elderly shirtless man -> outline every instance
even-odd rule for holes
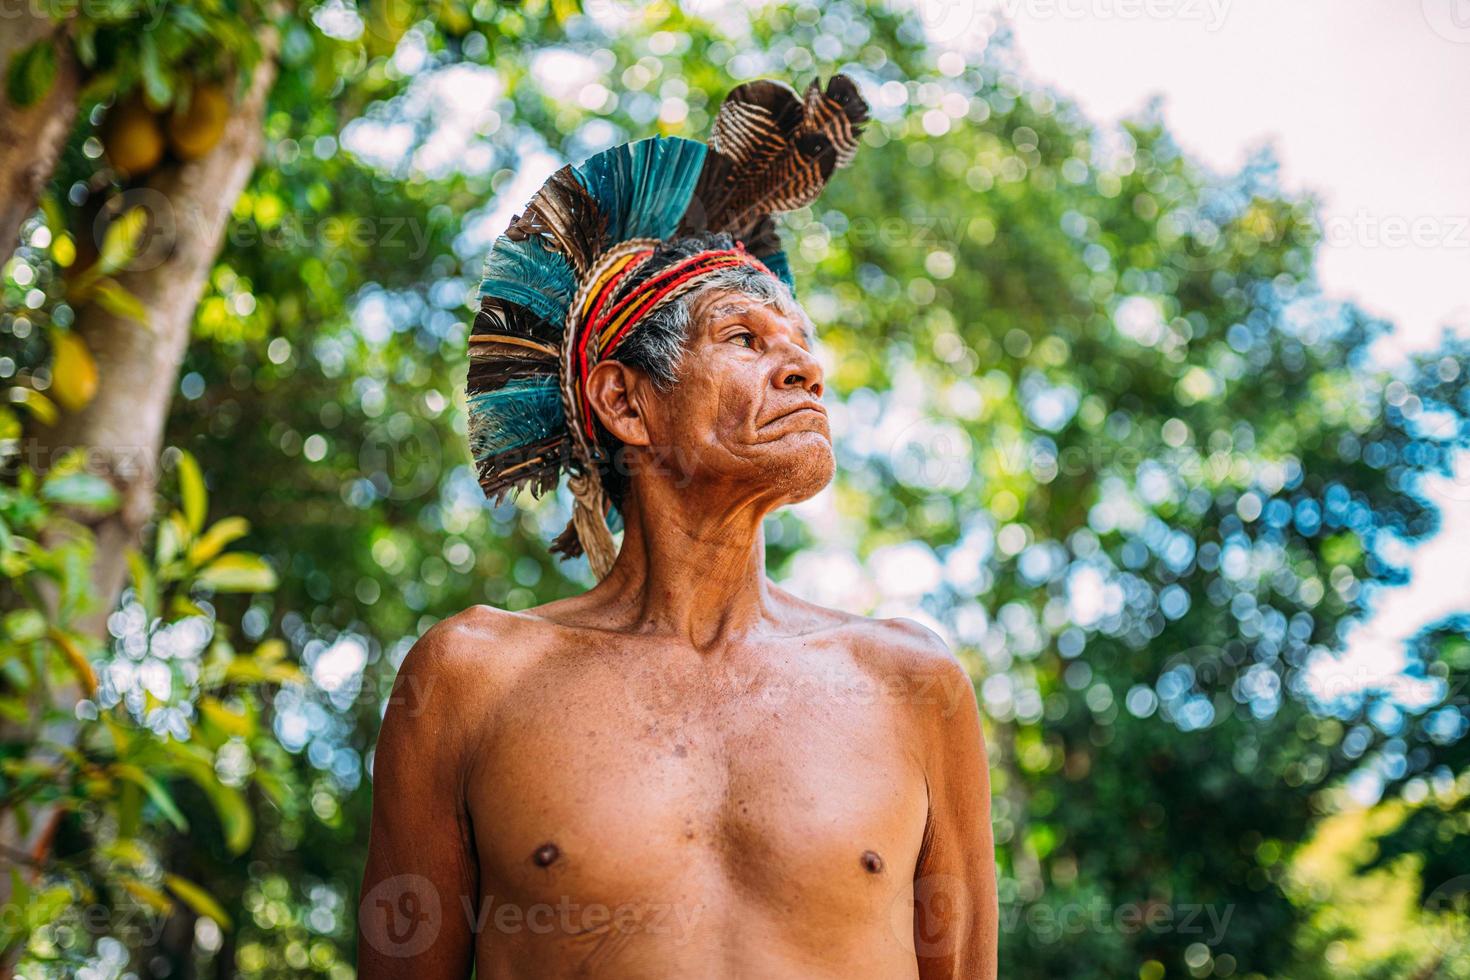
[[[709,144],[662,137],[619,146],[555,174],[498,241],[486,265],[467,378],[471,445],[485,492],[556,485],[560,450],[571,449],[574,520],[555,547],[587,558],[599,582],[584,594],[515,613],[477,605],[428,629],[403,661],[375,751],[371,839],[359,910],[359,969],[364,980],[460,978],[750,978],[754,980],[995,978],[997,957],[997,899],[986,758],[974,690],[965,671],[934,633],[910,619],[875,620],[818,606],[781,589],[766,576],[762,520],[782,506],[811,498],[833,479],[835,464],[811,322],[794,298],[769,215],[805,205],[854,153],[867,108],[852,80],[841,74],[801,95],[777,81],[746,82],[724,100]]]
[[[622,548],[608,577],[583,594],[517,613],[476,605],[428,630],[404,660],[376,750],[370,854],[363,885],[360,968],[363,978],[493,978],[615,977],[638,978],[991,978],[997,969],[997,911],[986,755],[971,681],[940,638],[911,619],[874,620],[804,602],[767,578],[761,521],[775,509],[816,495],[833,477],[834,460],[809,321],[787,294],[760,284],[751,293],[711,287],[691,298],[681,382],[665,395],[628,364],[605,360],[592,372],[591,399],[605,426],[628,447],[656,450],[678,465],[631,467]]]

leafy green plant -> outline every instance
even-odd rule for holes
[[[278,638],[242,650],[212,611],[212,595],[269,591],[277,585],[274,571],[260,556],[229,548],[250,530],[245,520],[230,516],[207,525],[208,500],[203,477],[191,454],[179,452],[175,464],[179,505],[156,523],[150,549],[128,554],[132,583],[108,621],[105,643],[81,623],[96,607],[90,575],[96,544],[78,516],[119,506],[111,485],[82,468],[79,454],[64,459],[43,476],[22,466],[13,484],[0,487],[0,573],[6,610],[0,620],[0,715],[6,734],[0,746],[0,809],[31,843],[28,853],[10,855],[10,914],[0,919],[0,948],[45,964],[85,955],[88,944],[58,941],[67,923],[88,922],[92,932],[110,932],[117,923],[157,925],[179,903],[229,929],[231,919],[205,888],[169,868],[163,856],[172,838],[197,831],[176,797],[189,785],[207,800],[228,852],[239,855],[254,837],[251,789],[280,806],[289,792],[268,750],[259,752],[263,738],[261,693],[271,686],[303,680]]]

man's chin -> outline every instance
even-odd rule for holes
[[[770,464],[767,468],[771,482],[782,487],[788,502],[794,503],[806,500],[821,492],[832,480],[835,474],[835,458],[830,440],[822,433],[811,429],[791,433],[772,443],[772,448],[780,447],[781,451],[771,453]]]

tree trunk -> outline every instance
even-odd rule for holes
[[[126,578],[125,549],[136,544],[140,530],[152,515],[163,432],[197,306],[220,248],[231,210],[255,166],[263,144],[263,115],[276,69],[271,44],[252,76],[248,92],[235,108],[220,142],[202,159],[157,170],[144,186],[123,193],[124,208],[143,207],[148,221],[137,260],[115,278],[145,306],[149,322],[145,327],[92,303],[78,311],[75,328],[97,362],[99,381],[96,396],[82,411],[63,416],[55,426],[37,431],[31,463],[44,471],[69,447],[86,450],[89,469],[102,472],[119,488],[121,508],[92,525],[98,540],[92,580],[101,605],[84,628],[99,635]]]
[[[18,243],[21,223],[36,209],[41,191],[52,173],[76,119],[81,72],[67,36],[68,26],[36,13],[38,4],[15,4],[15,16],[3,16],[4,27],[0,32],[0,80],[6,77],[13,57],[49,36],[55,54],[56,74],[48,90],[33,104],[23,108],[12,104],[0,84],[0,265],[7,261]]]
[[[149,219],[139,260],[115,277],[147,309],[147,327],[115,315],[94,303],[79,309],[75,326],[97,363],[99,382],[96,396],[82,411],[64,415],[55,426],[40,429],[24,446],[28,464],[42,471],[70,447],[84,450],[90,470],[102,469],[118,488],[123,503],[117,511],[91,523],[98,542],[91,580],[98,606],[78,627],[104,638],[106,619],[120,595],[126,575],[125,554],[152,515],[164,427],[197,306],[218,253],[232,208],[251,174],[263,146],[263,120],[268,96],[276,75],[274,35],[270,35],[243,99],[236,105],[221,140],[204,158],[155,171],[145,186],[124,193],[125,207],[143,206]],[[38,870],[48,854],[38,837],[53,831],[60,814],[45,806],[33,815],[31,839],[18,841],[13,814],[0,814],[0,854],[23,851],[32,855]],[[0,960],[0,980],[10,977],[14,952]],[[8,875],[0,884],[0,903],[9,891]]]

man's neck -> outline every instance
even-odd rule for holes
[[[661,486],[630,492],[624,513],[624,535],[619,555],[606,579],[587,594],[607,608],[609,619],[630,632],[679,637],[702,653],[752,631],[772,615],[772,601],[767,585],[762,519],[769,512],[767,500],[751,500],[734,510],[715,513],[704,502],[731,499],[722,493],[703,493],[693,486],[679,490]]]

